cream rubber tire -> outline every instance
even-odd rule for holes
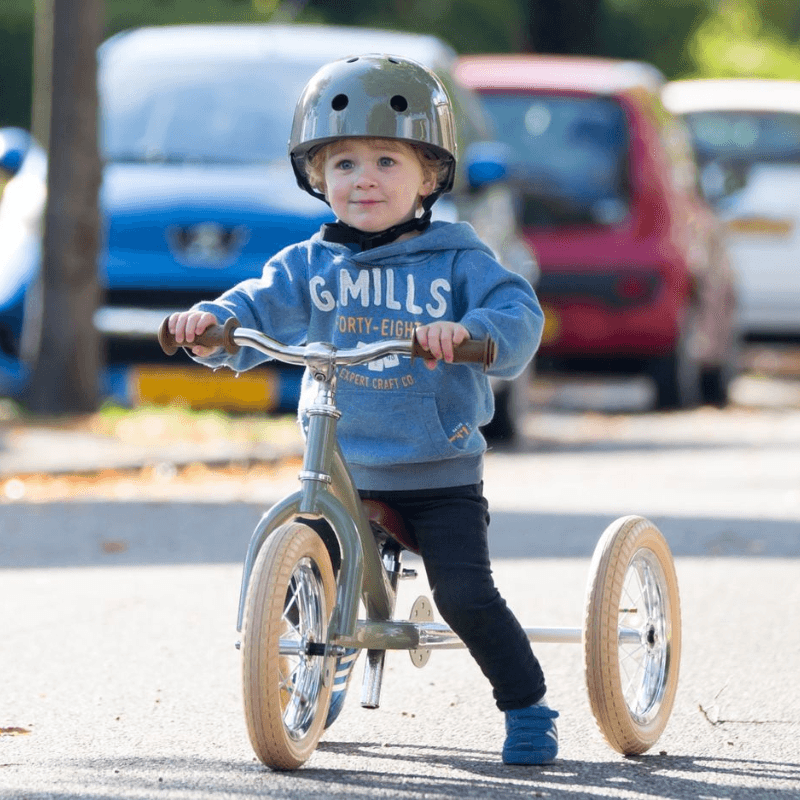
[[[678,682],[681,641],[681,625],[677,578],[669,546],[657,527],[643,517],[627,515],[609,525],[596,546],[590,569],[586,600],[583,639],[585,677],[591,709],[600,730],[612,748],[626,755],[644,753],[659,739],[670,717]]]
[[[249,583],[243,643],[243,689],[246,723],[253,751],[262,762],[273,769],[289,770],[298,768],[312,755],[322,734],[330,700],[332,682],[324,680],[325,661],[322,655],[302,653],[280,654],[280,641],[303,650],[308,643],[325,646],[328,624],[335,601],[335,580],[328,551],[318,535],[303,523],[291,522],[279,527],[267,538],[256,560]]]

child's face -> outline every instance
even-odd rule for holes
[[[378,232],[413,218],[416,212],[419,200],[433,191],[433,180],[425,178],[421,164],[413,151],[392,148],[386,144],[363,139],[348,139],[336,144],[329,153],[324,164],[325,191],[328,202],[339,220],[364,232]]]

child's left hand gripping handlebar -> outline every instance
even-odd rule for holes
[[[468,339],[457,345],[453,346],[453,363],[476,363],[482,365],[484,372],[493,364],[496,356],[496,349],[494,341],[490,336],[485,339]],[[431,352],[422,347],[417,340],[415,332],[412,338],[411,352],[412,362],[415,357],[432,358]]]

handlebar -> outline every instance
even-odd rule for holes
[[[242,346],[253,347],[268,356],[285,363],[303,365],[314,358],[329,357],[337,365],[354,366],[392,355],[406,355],[411,357],[432,358],[430,351],[422,347],[414,334],[410,340],[383,340],[358,348],[338,350],[321,344],[310,344],[302,346],[291,346],[285,345],[254,329],[243,328],[235,318],[229,318],[224,324],[210,326],[190,344],[208,347],[222,347],[230,354],[236,354]],[[494,342],[490,337],[484,340],[467,340],[454,347],[454,363],[481,363],[485,372],[494,362],[497,353]],[[179,345],[168,328],[168,318],[164,318],[158,333],[158,341],[166,355],[174,355],[185,343]]]

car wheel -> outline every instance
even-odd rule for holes
[[[495,410],[494,415],[488,424],[482,428],[483,436],[491,442],[511,442],[515,438],[517,430],[509,408],[509,399],[510,391],[505,388],[495,394]]]
[[[728,404],[730,387],[740,368],[741,342],[737,333],[733,332],[723,355],[721,363],[705,370],[702,375],[702,399],[704,403],[721,408]]]
[[[655,406],[657,410],[688,409],[695,407],[700,403],[702,392],[702,372],[697,341],[697,326],[693,314],[689,314],[674,349],[667,355],[653,359],[648,366],[648,373],[655,383],[656,393]]]
[[[702,373],[702,399],[703,403],[717,407],[722,408],[728,404],[730,385],[736,373],[736,368],[730,359],[726,359],[725,363],[706,370]]]
[[[494,416],[488,424],[481,429],[487,440],[499,444],[510,444],[515,440],[519,432],[521,421],[528,407],[528,388],[529,375],[527,370],[523,375],[511,381],[504,381],[495,386],[494,394],[495,408]]]

